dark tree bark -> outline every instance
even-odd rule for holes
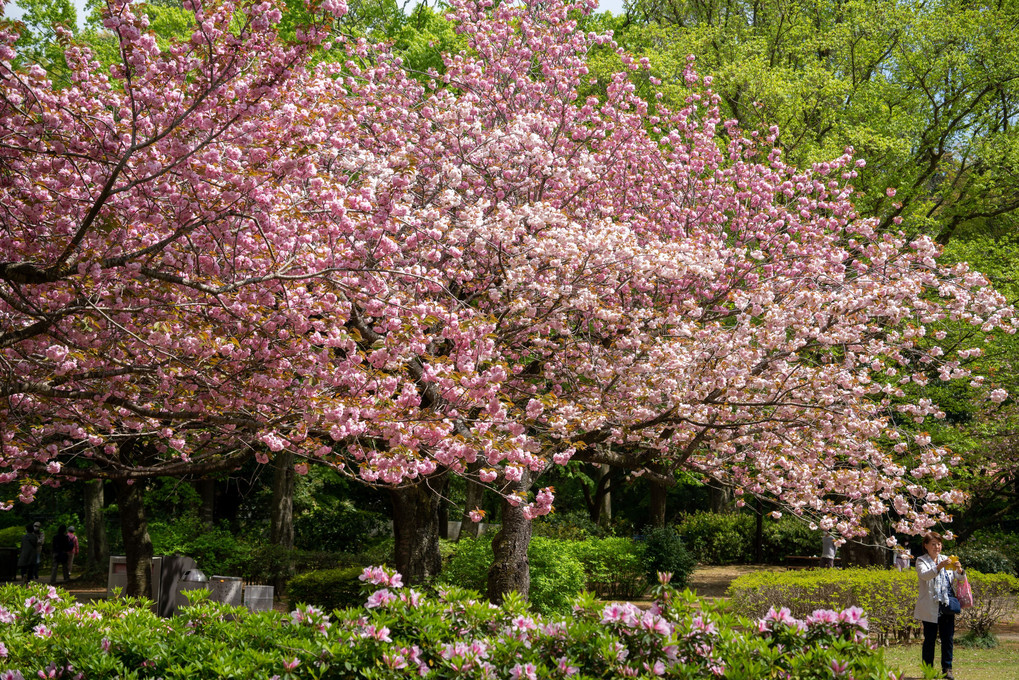
[[[763,562],[763,545],[764,537],[763,526],[764,508],[762,502],[758,498],[757,507],[757,513],[755,526],[754,547],[754,561],[759,564]]]
[[[495,537],[492,544],[494,556],[492,564],[488,572],[487,591],[490,601],[496,604],[501,603],[509,592],[516,591],[526,599],[529,595],[530,578],[527,552],[532,532],[531,522],[522,514],[522,507],[515,507],[503,499],[502,508],[501,529]],[[507,492],[528,490],[531,482],[529,472],[525,471],[522,479],[505,490]]]
[[[840,548],[841,560],[841,566],[859,566],[864,567],[871,566],[890,567],[891,551],[883,546],[873,542],[875,537],[883,534],[882,518],[878,516],[868,516],[863,519],[862,525],[870,531],[869,536],[860,541],[849,540]]]
[[[201,502],[199,515],[204,526],[210,529],[214,527],[215,515],[214,516],[215,500],[215,480],[209,478],[205,478],[196,481],[194,484],[195,488],[199,495]]]
[[[85,555],[84,572],[86,576],[96,576],[106,573],[109,550],[106,533],[105,520],[103,515],[104,499],[104,489],[102,480],[91,480],[84,483],[84,551]]]
[[[147,528],[147,520],[144,507],[145,482],[140,480],[130,483],[126,480],[117,480],[115,484],[119,509],[121,529],[125,548],[127,575],[126,595],[152,598],[152,584],[151,579],[153,548]]]
[[[293,463],[293,453],[289,451],[282,451],[276,455],[272,492],[271,522],[270,539],[271,543],[292,550],[294,546],[293,502],[295,475]]]
[[[714,513],[721,514],[732,512],[732,493],[728,487],[709,486],[709,497],[710,511]]]
[[[653,481],[649,481],[649,496],[650,500],[649,525],[655,528],[664,528],[666,521],[667,501],[667,487],[659,482]]]
[[[283,451],[276,456],[273,477],[270,536],[271,545],[280,547],[287,551],[292,551],[294,547],[293,502],[295,479],[293,463],[293,452]],[[273,580],[273,585],[277,591],[282,591],[291,577],[295,572],[296,566],[292,558],[288,556],[284,563],[284,567]]]
[[[396,567],[408,584],[419,584],[427,582],[437,575],[441,567],[441,558],[439,550],[439,512],[440,496],[434,489],[442,483],[440,474],[415,485],[393,489],[389,493],[392,504]]]

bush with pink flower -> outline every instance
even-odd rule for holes
[[[654,589],[654,601],[648,606],[602,602],[587,594],[577,598],[569,615],[544,616],[532,611],[524,600],[510,596],[502,606],[491,605],[474,592],[450,587],[428,595],[404,586],[397,573],[373,567],[362,572],[367,606],[329,612],[301,604],[289,616],[276,612],[252,613],[201,598],[173,619],[158,619],[144,600],[120,599],[78,605],[63,591],[36,585],[0,587],[0,680],[35,677],[79,679],[117,677],[179,679],[201,677],[267,678],[294,680],[301,678],[386,680],[404,678],[532,680],[551,678],[725,678],[736,680],[767,678],[898,678],[867,639],[867,621],[859,610],[821,611],[799,620],[787,610],[774,610],[755,623],[676,591],[665,577]]]

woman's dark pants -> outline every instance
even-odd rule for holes
[[[940,614],[937,623],[923,622],[923,630],[922,659],[923,663],[928,666],[933,666],[936,640],[940,635],[941,643],[941,664],[943,672],[952,668],[955,624],[955,615],[949,614]]]

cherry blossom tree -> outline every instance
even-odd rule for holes
[[[279,14],[271,4],[198,6],[193,38],[162,53],[128,3],[111,3],[107,24],[118,35],[124,60],[110,79],[91,68],[86,51],[71,48],[72,86],[55,92],[41,72],[12,70],[10,46],[3,60],[2,296],[3,482],[19,481],[26,502],[40,481],[100,475],[123,480],[228,468],[248,456],[283,453],[336,466],[369,483],[405,489],[411,509],[398,519],[398,554],[422,564],[398,566],[412,580],[434,569],[414,546],[429,530],[412,507],[429,507],[441,474],[474,475],[506,498],[489,584],[490,597],[528,589],[526,558],[530,519],[551,510],[553,490],[530,488],[548,467],[575,459],[621,466],[664,480],[677,468],[691,469],[751,495],[766,495],[829,532],[857,536],[864,515],[895,512],[900,531],[917,532],[946,519],[944,504],[958,498],[945,484],[951,452],[892,428],[892,416],[938,417],[935,403],[908,399],[903,384],[924,380],[933,365],[942,380],[970,379],[959,358],[977,349],[919,342],[962,320],[988,333],[1011,325],[1012,311],[982,276],[962,265],[939,267],[936,243],[880,231],[852,206],[852,154],[802,170],[785,165],[775,147],[778,131],[748,132],[721,118],[708,79],[686,70],[687,106],[674,111],[637,97],[635,81],[649,78],[648,65],[619,51],[621,70],[596,91],[584,64],[593,49],[617,49],[609,36],[579,32],[577,21],[593,2],[454,0],[450,13],[470,47],[428,73],[409,73],[385,47],[352,40],[330,46],[343,59],[309,66],[308,49],[326,36],[322,24],[297,33],[304,42],[285,46],[272,31]],[[239,12],[243,29],[227,30]]]

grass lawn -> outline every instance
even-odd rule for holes
[[[1011,639],[1001,641],[998,647],[991,649],[969,649],[956,646],[954,651],[953,672],[956,680],[1019,680],[1019,640]],[[923,678],[920,663],[921,650],[919,644],[888,646],[884,651],[886,661],[891,665],[904,671],[906,678]],[[935,665],[939,664],[940,645],[935,652]]]

